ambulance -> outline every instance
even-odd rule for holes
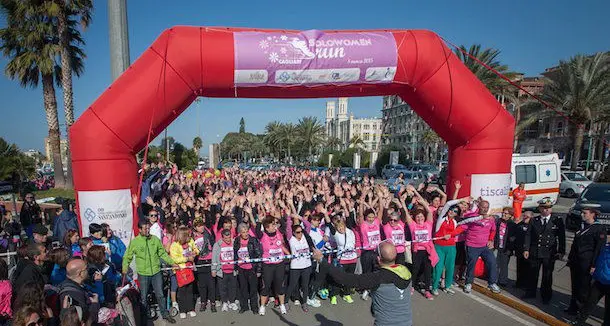
[[[523,204],[524,209],[538,207],[538,201],[546,197],[550,197],[553,203],[556,203],[559,197],[559,193],[561,180],[561,168],[562,161],[556,153],[545,153],[541,154],[513,154],[511,168],[511,190],[516,188],[520,183],[524,183],[527,196]],[[509,204],[512,205],[512,197],[510,197]]]

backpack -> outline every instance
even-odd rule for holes
[[[610,244],[606,244],[602,250],[601,250],[597,259],[595,271],[592,277],[599,282],[605,285],[610,285]]]

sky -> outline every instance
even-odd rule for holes
[[[175,25],[251,27],[306,30],[313,29],[430,29],[454,44],[479,44],[501,50],[500,60],[513,70],[534,76],[576,54],[610,50],[610,20],[606,17],[610,9],[610,1],[604,0],[573,1],[569,0],[460,1],[362,0],[312,0],[300,2],[264,0],[211,1],[207,0],[128,0],[128,24],[130,51],[132,63],[150,45],[163,30]],[[227,132],[238,131],[240,118],[244,116],[247,132],[261,133],[269,121],[297,122],[302,116],[317,116],[324,122],[326,99],[290,100],[204,99],[198,104],[194,104],[169,126],[168,134],[190,148],[194,136],[201,135],[205,144],[201,155],[207,155],[207,144],[220,140]],[[43,150],[47,130],[42,97],[42,88],[28,89],[21,88],[18,82],[3,75],[0,79],[0,136],[24,150],[31,149]],[[111,84],[108,34],[107,1],[96,1],[91,26],[84,32],[86,60],[84,73],[74,80],[75,116],[79,116]],[[382,101],[380,97],[350,98],[349,109],[357,117],[381,117]],[[63,124],[63,107],[61,90],[57,89],[60,123]],[[8,61],[0,56],[0,66],[4,69]],[[63,137],[66,125],[61,125]],[[159,144],[161,136],[152,143]],[[0,27],[6,27],[3,18]]]

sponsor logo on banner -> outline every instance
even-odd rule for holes
[[[393,33],[386,32],[359,33],[355,32],[335,33],[326,33],[316,30],[297,33],[259,32],[234,32],[235,64],[234,82],[236,86],[251,86],[274,85],[278,86],[316,84],[375,83],[391,83],[396,73],[397,59],[397,48]]]
[[[131,193],[129,189],[123,189],[119,190],[93,191],[79,191],[78,195],[82,229],[82,233],[85,237],[89,235],[89,225],[93,223],[101,224],[104,223],[108,224],[116,236],[120,238],[124,243],[128,244],[132,234],[132,230],[133,212],[131,200]]]
[[[471,196],[475,198],[481,197],[490,203],[490,212],[493,213],[501,212],[502,208],[508,206],[509,202],[509,196],[511,189],[510,184],[511,180],[511,176],[510,172],[505,174],[473,174],[471,178]]]

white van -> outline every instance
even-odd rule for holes
[[[545,197],[550,197],[554,204],[559,199],[559,194],[561,179],[561,171],[560,169],[562,161],[555,152],[551,154],[513,154],[511,168],[511,189],[515,189],[519,183],[524,182],[527,196],[523,204],[523,208],[533,208],[538,206],[537,202]],[[512,206],[512,196],[508,201]]]

